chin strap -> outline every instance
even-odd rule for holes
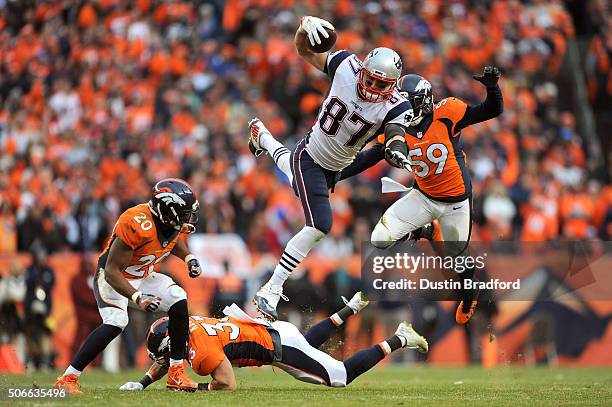
[[[182,233],[187,234],[191,234],[195,232],[195,227],[194,225],[189,223],[186,223],[177,229]]]

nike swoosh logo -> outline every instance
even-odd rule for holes
[[[453,210],[457,210],[463,207],[461,206],[457,207],[453,207]]]

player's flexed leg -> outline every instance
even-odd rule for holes
[[[356,174],[384,159],[385,150],[382,144],[365,151],[360,150],[371,140],[384,131],[388,138],[402,137],[413,117],[412,108],[409,101],[396,90],[395,85],[401,73],[402,64],[399,55],[393,50],[386,48],[377,48],[371,51],[362,63],[356,56],[346,51],[315,53],[308,47],[309,38],[313,46],[325,28],[334,28],[327,21],[308,16],[303,18],[295,37],[295,43],[298,53],[314,67],[327,74],[331,82],[329,93],[310,132],[298,144],[292,153],[274,139],[260,120],[254,119],[249,123],[250,133],[249,146],[256,156],[265,151],[269,153],[279,168],[288,176],[304,210],[306,224],[302,230],[289,241],[271,279],[257,292],[254,301],[260,311],[270,319],[275,320],[277,303],[282,296],[283,283],[309,252],[332,228],[332,211],[329,201],[329,189],[338,181]]]
[[[103,252],[99,258],[94,283],[94,293],[103,323],[90,334],[74,357],[65,373],[56,380],[55,387],[65,388],[71,393],[80,393],[78,378],[87,365],[124,329],[128,322],[127,308],[129,298],[143,310],[151,312],[158,310],[168,311],[169,319],[168,333],[171,346],[167,385],[170,389],[193,391],[198,387],[185,373],[183,366],[188,338],[188,309],[185,291],[169,277],[155,272],[155,266],[171,254],[187,262],[190,278],[201,275],[201,268],[197,259],[189,253],[186,243],[179,236],[183,233],[190,233],[194,231],[199,203],[187,182],[176,179],[165,179],[157,183],[153,188],[151,201],[134,206],[123,213],[117,222]]]
[[[386,145],[399,157],[406,157],[410,160],[415,177],[414,188],[388,208],[373,231],[371,241],[377,247],[387,247],[438,218],[447,254],[455,256],[465,255],[471,232],[471,183],[461,142],[461,132],[465,127],[494,118],[503,112],[503,96],[497,83],[500,76],[499,70],[494,67],[486,67],[483,76],[473,77],[487,87],[487,99],[479,105],[471,106],[456,98],[451,97],[442,100],[434,106],[431,84],[425,78],[414,74],[403,76],[398,83],[398,88],[411,102],[414,108],[415,117],[405,136],[385,140]],[[471,290],[463,290],[462,301],[456,312],[456,321],[464,325],[473,314],[476,304],[475,293]],[[472,279],[473,269],[462,273],[462,278]],[[402,166],[402,162],[388,161],[393,165]]]

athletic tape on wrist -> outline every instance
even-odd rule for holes
[[[142,292],[138,291],[136,291],[131,297],[132,301],[137,304],[138,303],[138,299],[142,294]]]

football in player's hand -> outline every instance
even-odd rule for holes
[[[326,27],[322,27],[324,28],[328,35],[326,39],[324,35],[319,35],[321,42],[320,44],[316,44],[313,46],[309,41],[308,46],[311,51],[315,53],[323,53],[328,51],[335,45],[337,37],[335,30]]]

